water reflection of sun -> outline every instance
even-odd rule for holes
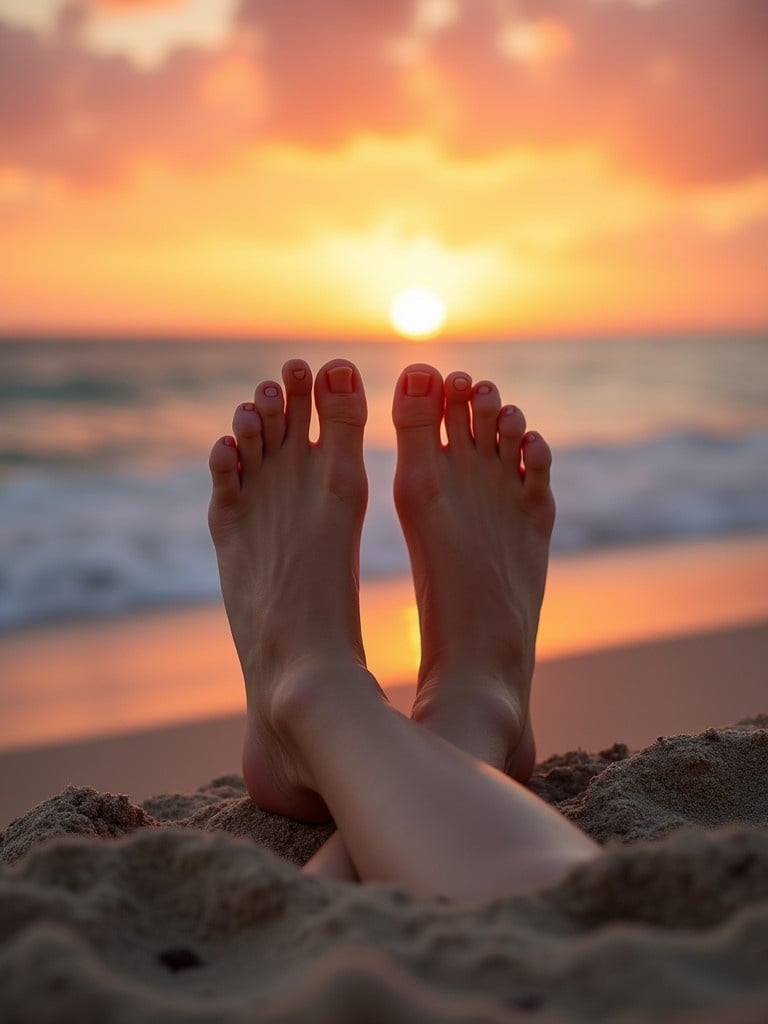
[[[446,310],[444,302],[436,292],[430,289],[421,287],[412,287],[399,292],[391,302],[389,310],[390,323],[396,332],[403,337],[416,340],[434,337],[444,326],[446,319]]]

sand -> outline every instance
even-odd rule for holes
[[[296,870],[327,836],[330,827],[302,825],[258,810],[246,799],[240,777],[224,776],[190,794],[160,795],[135,804],[125,797],[72,786],[11,823],[0,840],[0,1022],[114,1021],[124,1024],[251,1021],[342,1024],[480,1022],[666,1022],[762,1024],[768,1017],[768,715],[729,728],[661,739],[635,754],[619,743],[594,755],[579,750],[541,762],[530,786],[605,846],[604,855],[550,889],[470,907],[416,899],[393,887],[344,885],[304,877]]]

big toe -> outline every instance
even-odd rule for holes
[[[435,368],[427,364],[417,363],[405,368],[397,381],[393,402],[393,420],[397,434],[398,457],[408,459],[424,458],[441,449],[440,428],[444,410],[444,388],[441,376]]]
[[[315,400],[320,425],[319,440],[320,447],[331,451],[355,456],[362,455],[363,436],[367,415],[367,407],[363,384],[358,370],[351,362],[341,359],[336,359],[324,365],[318,373],[315,382]]]

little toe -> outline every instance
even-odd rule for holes
[[[299,446],[306,445],[308,440],[311,417],[313,379],[310,367],[303,359],[292,359],[283,364],[282,375],[286,397],[286,442]]]
[[[235,438],[225,435],[217,441],[210,453],[209,464],[212,480],[212,492],[209,521],[213,533],[218,525],[219,510],[225,510],[237,504],[241,494],[238,450]]]
[[[362,456],[363,435],[367,416],[367,405],[361,377],[356,367],[347,360],[336,359],[324,365],[318,373],[315,382],[315,400],[320,425],[319,446],[356,456]]]
[[[476,449],[482,454],[488,456],[495,455],[497,450],[497,423],[501,405],[500,397],[496,385],[489,381],[481,381],[474,387],[471,400],[473,431]]]
[[[499,456],[504,465],[514,470],[520,470],[521,464],[521,451],[523,439],[526,429],[526,418],[520,409],[512,405],[506,405],[500,410],[497,426],[499,441]]]
[[[550,496],[550,472],[552,461],[551,451],[546,441],[536,431],[529,431],[524,435],[522,447],[522,456],[524,468],[524,475],[525,493],[534,500]]]
[[[241,472],[241,477],[257,470],[261,467],[263,446],[262,423],[254,402],[246,402],[238,406],[233,417],[233,429],[237,442]]]
[[[451,448],[458,450],[471,447],[472,442],[469,405],[472,390],[471,376],[463,372],[453,372],[445,379],[445,421],[447,438]]]
[[[392,415],[397,434],[398,457],[420,459],[441,450],[440,426],[443,416],[445,399],[443,381],[438,371],[428,364],[418,363],[405,368],[398,379],[395,389]]]
[[[280,449],[285,436],[285,414],[283,394],[281,386],[275,381],[268,380],[260,383],[256,389],[254,398],[257,412],[261,418],[263,439],[263,451],[266,456]]]

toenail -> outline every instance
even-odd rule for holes
[[[345,366],[343,365],[330,368],[326,372],[329,388],[332,393],[344,393],[348,394],[353,392],[352,380],[353,376],[353,370],[351,366]]]
[[[538,440],[539,435],[536,432],[530,431],[525,435],[525,441],[528,443],[532,443]]]
[[[225,446],[232,447],[236,447],[236,442],[234,438],[230,436],[225,436],[227,437],[222,438],[222,442]]]
[[[455,390],[460,391],[464,391],[468,388],[470,383],[468,378],[463,376],[458,376],[460,377],[455,377],[453,382]]]
[[[244,411],[251,412],[255,411],[255,404],[251,402],[243,403],[242,408]]]
[[[268,386],[264,388],[264,395],[270,398],[274,398],[278,397],[279,393],[279,389],[274,386]]]
[[[425,397],[429,392],[430,388],[431,376],[428,372],[422,371],[411,371],[406,374],[406,395],[413,397]]]
[[[502,411],[503,415],[508,416],[514,415],[518,411],[517,407],[513,405],[505,406]]]
[[[306,375],[306,368],[296,368],[291,371],[294,378],[300,381],[305,379]]]
[[[492,387],[486,384],[482,384],[477,387],[476,392],[479,395],[489,395],[492,391]]]

